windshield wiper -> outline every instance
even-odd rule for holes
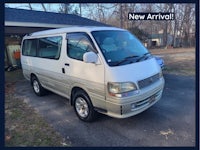
[[[131,56],[125,57],[123,60],[119,61],[115,64],[117,66],[126,61],[130,59],[131,58],[135,58],[140,56],[133,55]]]
[[[148,53],[143,54],[140,58],[135,61],[138,62],[142,60],[143,59],[147,60],[145,59],[150,58],[145,56],[150,55],[151,57],[151,55],[148,51]]]

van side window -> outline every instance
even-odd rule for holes
[[[62,39],[62,37],[47,37],[45,38],[41,38],[39,39],[38,52],[38,57],[48,58],[53,59],[58,59],[60,55]]]
[[[69,57],[75,59],[83,61],[83,57],[84,53],[91,51],[94,51],[94,49],[91,43],[91,42],[88,37],[85,33],[69,33],[71,34],[67,34],[67,40],[68,38],[67,45],[67,53]]]
[[[23,43],[22,51],[22,55],[31,56],[36,56],[37,42],[37,40],[35,39],[26,39],[28,40],[24,40]]]

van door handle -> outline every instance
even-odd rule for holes
[[[70,66],[70,64],[66,63],[65,62],[65,66]]]
[[[63,68],[62,68],[62,73],[66,74],[65,73],[65,69]]]

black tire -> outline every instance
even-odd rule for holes
[[[32,76],[31,81],[31,83],[34,93],[39,96],[42,96],[46,94],[46,91],[42,86],[36,76]]]
[[[74,109],[76,113],[76,114],[80,120],[87,122],[91,122],[95,120],[97,116],[97,112],[95,111],[93,106],[89,97],[84,91],[80,90],[76,92],[73,97],[73,103]],[[81,103],[83,104],[80,104]]]

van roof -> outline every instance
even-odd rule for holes
[[[43,31],[35,32],[25,37],[32,36],[38,36],[49,35],[62,33],[71,32],[89,32],[93,31],[108,30],[125,30],[120,28],[114,27],[107,27],[91,26],[75,26],[71,27],[61,28],[56,29],[52,29]]]

